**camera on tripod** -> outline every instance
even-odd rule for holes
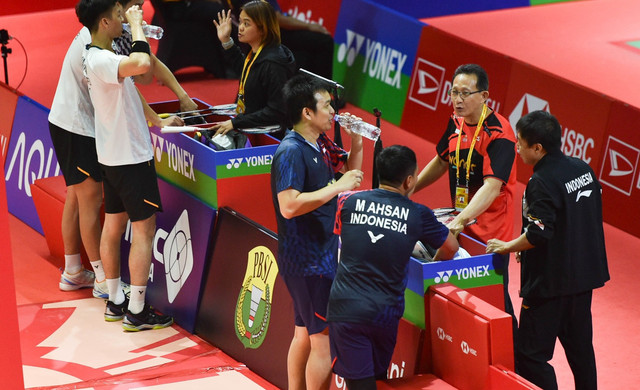
[[[0,32],[0,42],[3,46],[4,45],[8,44],[9,36],[8,31],[5,29],[1,29]],[[10,48],[9,51],[10,53]]]
[[[0,37],[1,51],[1,55],[3,59],[4,68],[5,82],[8,86],[8,79],[7,58],[8,54],[12,53],[12,49],[7,47],[8,41],[11,37],[9,35],[7,29],[0,29]]]

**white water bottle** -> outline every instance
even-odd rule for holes
[[[371,140],[376,141],[379,137],[381,132],[380,128],[368,123],[350,116],[338,114],[334,116],[334,120],[338,122],[342,126],[347,127],[351,131],[362,136]]]
[[[145,24],[141,27],[143,27],[143,31],[145,36],[149,38],[152,38],[158,40],[162,38],[164,30],[161,27],[153,25]],[[131,28],[129,24],[127,23],[123,23],[122,26],[123,26],[123,30],[128,31],[126,32],[131,33]]]

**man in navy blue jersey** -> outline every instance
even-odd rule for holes
[[[331,375],[331,365],[326,317],[327,302],[337,263],[338,237],[332,234],[337,202],[336,197],[340,192],[352,190],[360,186],[362,179],[362,136],[346,131],[351,136],[351,149],[349,153],[338,147],[324,132],[332,128],[334,112],[327,88],[312,77],[301,75],[288,80],[283,90],[288,119],[293,125],[292,131],[288,131],[275,153],[271,169],[271,187],[278,228],[278,267],[293,300],[295,316],[295,331],[288,356],[288,389],[328,389]],[[338,172],[345,172],[337,182],[334,175]]]
[[[406,146],[394,145],[383,150],[376,159],[380,183],[379,188],[373,190],[342,193],[338,199],[338,208],[334,233],[340,234],[342,241],[341,254],[336,276],[330,293],[328,315],[333,372],[344,377],[349,390],[376,389],[376,379],[384,379],[395,345],[399,321],[404,311],[404,293],[407,282],[407,265],[415,245],[418,240],[438,249],[433,260],[451,259],[458,250],[458,242],[444,224],[438,222],[430,208],[408,200],[417,182],[417,162],[415,153]]]

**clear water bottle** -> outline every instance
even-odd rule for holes
[[[143,27],[143,31],[145,36],[149,38],[152,38],[158,40],[162,38],[164,30],[161,27],[153,25],[145,24],[141,27]],[[129,24],[127,23],[123,23],[122,26],[123,26],[123,30],[128,31],[126,32],[131,33],[131,28]]]
[[[368,123],[350,116],[338,114],[334,116],[334,120],[338,122],[342,126],[347,127],[351,131],[362,136],[371,140],[376,141],[379,137],[381,132],[380,128]]]

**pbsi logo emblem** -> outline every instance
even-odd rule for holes
[[[640,150],[614,137],[610,136],[609,137],[603,158],[599,177],[599,181],[628,196],[631,195],[635,174],[640,156]],[[640,181],[637,185],[640,186]]]
[[[271,307],[275,281],[278,272],[278,268],[275,257],[267,247],[257,246],[248,253],[247,267],[237,302],[234,325],[237,337],[246,348],[256,349],[260,347],[266,336],[270,320]]]
[[[445,69],[443,67],[428,61],[422,58],[418,58],[417,63],[412,76],[409,99],[416,103],[434,111],[436,110],[441,93],[445,93],[447,91],[442,91],[444,83]]]

